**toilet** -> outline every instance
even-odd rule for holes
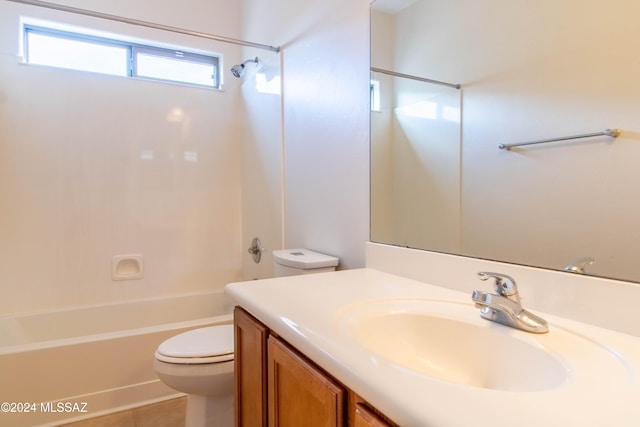
[[[234,334],[233,325],[218,325],[191,330],[177,335],[166,340],[159,345],[155,353],[154,368],[161,381],[168,386],[187,395],[187,405],[185,427],[234,427]],[[304,249],[274,250],[274,275],[278,277],[334,271],[339,261],[337,258]]]
[[[154,368],[161,381],[171,388],[187,394],[187,402],[185,427],[231,427],[234,423],[233,411],[234,363],[234,336],[233,325],[218,325],[188,331],[167,339],[159,345],[155,353]]]
[[[306,249],[287,249],[283,250],[277,250],[273,251],[274,267],[274,273],[275,277],[282,277],[296,275],[318,273],[334,271],[339,262],[338,258],[316,252]]]

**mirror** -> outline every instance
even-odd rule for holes
[[[376,190],[371,193],[372,215],[371,240],[416,248],[437,248],[442,251],[457,253],[459,240],[460,138],[460,92],[456,89],[422,81],[414,77],[399,77],[383,71],[372,72],[371,151],[372,170],[371,185]]]
[[[624,1],[614,5],[593,2],[586,5],[579,0],[543,1],[526,5],[508,0],[493,0],[490,5],[472,0],[444,2],[433,0],[374,0],[371,11],[371,65],[374,69],[461,84],[461,90],[372,71],[371,154],[371,241],[559,270],[586,258],[594,260],[580,265],[584,274],[640,282],[638,265],[640,202],[635,196],[640,179],[640,150],[636,100],[640,98],[640,62],[635,57],[640,31],[633,18],[640,10],[634,2]],[[510,150],[498,149],[499,145],[595,133],[610,128],[622,129],[619,137],[598,136],[517,147]]]

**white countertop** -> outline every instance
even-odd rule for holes
[[[228,284],[225,290],[232,299],[288,342],[401,426],[455,427],[482,426],[526,426],[640,427],[640,338],[543,313],[535,312],[550,322],[550,333],[563,330],[597,343],[609,352],[619,374],[623,372],[626,379],[620,384],[607,381],[607,373],[599,366],[589,367],[598,380],[589,387],[579,386],[580,382],[571,380],[559,387],[544,391],[524,392],[503,391],[457,384],[433,378],[398,366],[367,351],[347,335],[338,332],[337,319],[346,307],[370,300],[416,298],[444,300],[466,304],[473,307],[470,296],[465,293],[385,273],[369,268]],[[505,327],[511,335],[528,333]],[[478,311],[478,322],[494,323],[481,319]],[[522,370],[529,369],[523,362]]]

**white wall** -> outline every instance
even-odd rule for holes
[[[0,1],[0,272],[0,314],[71,305],[105,302],[223,287],[227,283],[241,278],[241,255],[246,252],[241,244],[241,148],[239,143],[243,122],[239,105],[239,82],[233,82],[228,74],[225,92],[91,74],[21,64],[18,52],[19,16],[37,17],[223,54],[226,63],[236,63],[240,57],[239,47]],[[186,3],[75,1],[66,4],[149,21],[233,37],[240,36],[240,9],[230,7],[228,2],[191,0]],[[112,282],[110,275],[112,255],[138,253],[144,255],[144,279]]]
[[[284,125],[285,159],[285,245],[292,247],[300,246],[328,253],[341,259],[341,269],[364,266],[363,243],[369,239],[369,182],[368,75],[369,58],[368,17],[368,2],[363,0],[348,2],[334,0],[310,9],[294,19],[308,22],[305,32],[287,41],[284,53],[285,84],[284,89],[285,120]]]
[[[364,244],[369,238],[368,214],[369,210],[369,131],[368,127],[369,5],[368,0],[348,1],[334,0],[321,2],[309,0],[284,0],[266,3],[256,0],[245,0],[243,10],[246,26],[257,38],[282,47],[283,97],[284,185],[284,247],[303,247],[341,257],[341,268],[364,267]]]

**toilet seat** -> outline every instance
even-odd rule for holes
[[[219,325],[196,329],[182,333],[168,339],[159,345],[155,353],[155,358],[163,362],[178,364],[211,364],[232,361],[234,358],[234,336],[233,325]]]

